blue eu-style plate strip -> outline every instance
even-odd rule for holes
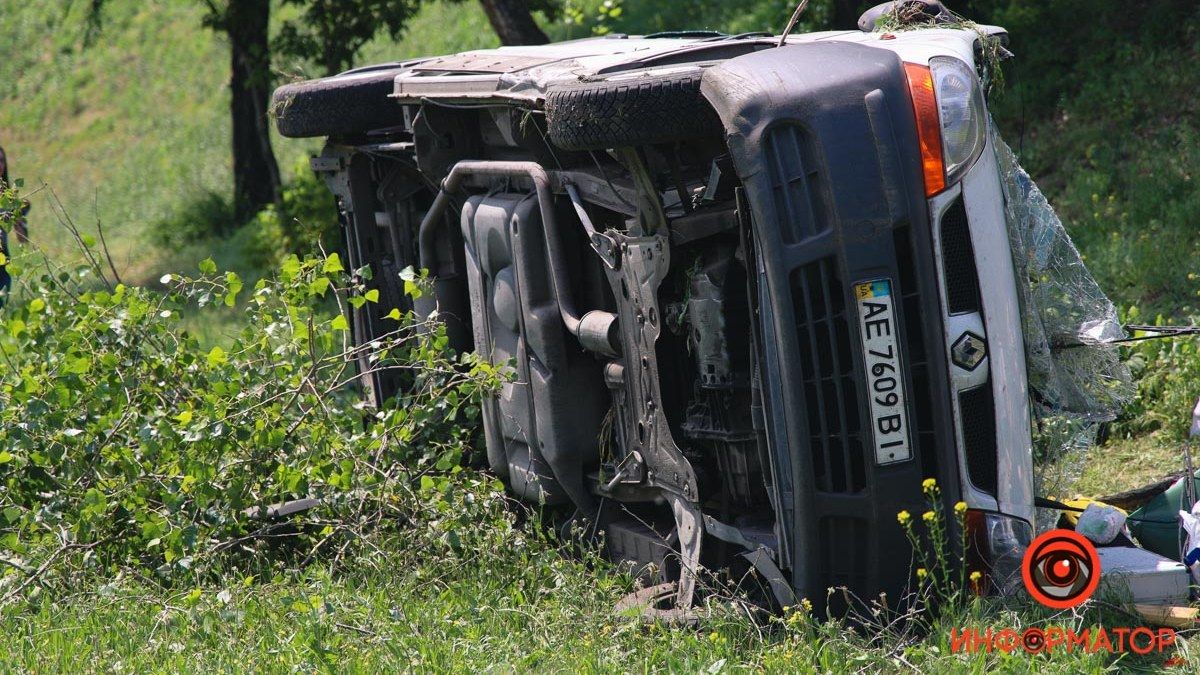
[[[873,281],[871,285],[872,286],[871,293],[872,297],[881,297],[890,296],[890,283],[886,280]]]

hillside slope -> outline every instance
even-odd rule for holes
[[[209,253],[203,246],[187,251],[164,250],[149,233],[154,224],[196,211],[187,207],[216,195],[222,199],[230,191],[228,49],[218,35],[201,27],[201,2],[111,0],[106,6],[102,28],[87,45],[84,3],[74,2],[66,12],[52,3],[0,0],[0,83],[0,143],[9,153],[13,176],[25,178],[27,189],[46,188],[32,196],[31,228],[34,242],[53,256],[73,246],[57,223],[51,190],[78,223],[91,227],[101,220],[119,270],[134,281],[153,279],[165,270],[181,264],[189,267]],[[497,42],[476,2],[453,5],[435,3],[424,8],[400,43],[381,39],[364,49],[363,61],[393,60],[427,53],[493,45]],[[281,168],[288,172],[318,144],[275,137],[274,146]],[[277,63],[280,81],[306,75],[299,64]]]

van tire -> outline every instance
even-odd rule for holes
[[[584,151],[672,142],[723,133],[717,114],[700,93],[702,71],[698,69],[666,75],[649,75],[629,79],[588,81],[551,88],[546,94],[545,107],[548,135],[555,145],[566,150]]]
[[[393,80],[399,69],[392,67],[388,69],[349,73],[326,78],[284,85],[276,89],[272,97],[270,112],[281,135],[291,138],[338,136],[363,133],[375,129],[398,126],[403,122],[401,105],[389,97],[393,92]]]

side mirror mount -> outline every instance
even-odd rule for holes
[[[953,16],[939,0],[895,0],[879,4],[865,11],[860,17],[857,25],[860,30],[868,33],[873,32],[881,19],[886,15],[894,13],[898,15],[901,23],[946,22],[953,20]]]

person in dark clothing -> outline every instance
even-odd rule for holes
[[[25,202],[20,214],[13,222],[13,232],[16,236],[18,242],[25,243],[28,241],[28,235],[25,217],[29,210],[29,203]],[[0,146],[0,190],[13,187],[9,175],[9,168],[6,154],[3,148]]]
[[[7,230],[0,226],[0,254],[3,254],[3,260],[0,264],[0,307],[2,307],[11,286],[11,277],[7,268],[7,262],[9,254]],[[21,207],[18,214],[0,214],[1,215],[13,215],[12,226],[18,241],[23,242],[27,241],[27,232],[25,224],[25,215],[28,211],[28,204],[24,203]],[[0,190],[6,189],[11,186],[9,175],[7,157],[4,150],[0,147]]]

